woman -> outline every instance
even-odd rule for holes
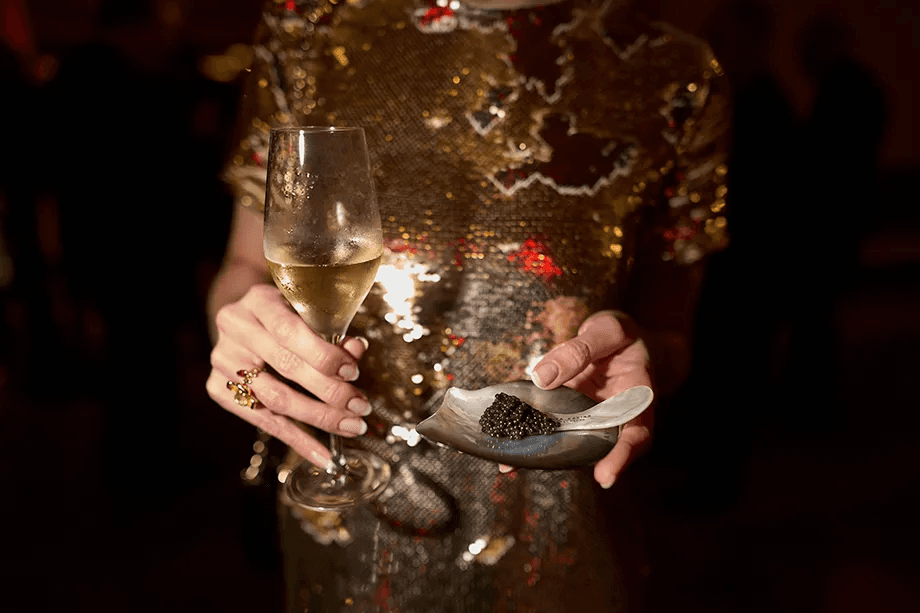
[[[590,471],[516,471],[417,440],[412,427],[429,414],[449,387],[472,388],[528,377],[545,389],[567,384],[599,400],[634,385],[653,385],[659,397],[678,383],[686,368],[688,334],[703,257],[724,244],[724,131],[727,109],[718,64],[704,44],[663,24],[642,22],[627,4],[613,0],[565,0],[540,6],[528,0],[387,0],[268,2],[260,28],[245,105],[249,130],[227,172],[238,200],[224,267],[214,282],[210,303],[217,331],[208,392],[223,407],[288,444],[292,453],[324,467],[330,452],[302,424],[351,438],[394,464],[394,479],[381,501],[342,515],[281,508],[290,610],[413,611],[558,611],[576,604],[594,611],[624,611],[630,607],[615,543],[607,542],[599,495],[651,441],[651,411],[625,426],[615,448]],[[268,279],[262,251],[261,216],[268,131],[274,125],[362,125],[367,131],[387,245],[377,282],[342,346],[326,344],[297,317]],[[228,388],[243,376],[260,409],[237,404]],[[285,384],[272,371],[303,386],[313,399]]]

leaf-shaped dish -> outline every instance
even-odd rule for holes
[[[549,435],[536,435],[517,440],[493,437],[482,432],[478,419],[500,391],[515,396],[541,411],[558,414],[580,413],[598,405],[596,401],[570,388],[562,387],[551,390],[540,389],[530,381],[516,381],[491,386],[478,390],[449,389],[437,412],[416,426],[417,432],[430,441],[485,459],[521,468],[546,469],[568,469],[594,464],[608,453],[617,441],[618,426],[595,429],[558,431]],[[617,395],[618,401],[630,404],[641,412],[651,401],[651,389],[638,386]],[[631,415],[639,414],[632,410]]]

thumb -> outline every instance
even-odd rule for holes
[[[593,315],[583,323],[577,336],[553,348],[532,370],[532,380],[541,389],[552,389],[570,380],[583,371],[592,363],[609,356],[627,346],[632,340],[625,332],[623,327],[612,311],[605,311]]]

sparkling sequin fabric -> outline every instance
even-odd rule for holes
[[[728,110],[720,81],[721,68],[704,43],[661,24],[644,22],[615,0],[576,0],[516,11],[479,10],[456,1],[400,0],[269,2],[261,23],[247,98],[251,126],[226,174],[243,206],[260,207],[264,192],[264,162],[271,125],[356,125],[366,127],[387,243],[377,282],[352,327],[372,341],[358,383],[375,406],[368,435],[356,441],[392,462],[395,481],[379,503],[343,516],[282,508],[291,611],[563,611],[574,605],[593,611],[627,611],[616,546],[607,540],[590,471],[498,473],[496,465],[421,441],[413,427],[434,409],[449,386],[471,388],[528,377],[529,368],[552,346],[571,337],[588,313],[607,308],[625,308],[641,323],[654,324],[654,312],[639,312],[630,292],[690,273],[703,255],[725,244],[724,136]],[[672,310],[688,309],[692,297],[665,290],[646,292],[666,298]]]

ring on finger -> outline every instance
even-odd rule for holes
[[[250,386],[251,382],[264,370],[258,367],[250,370],[238,370],[237,375],[242,377],[242,381],[238,382],[232,381],[227,381],[227,388],[234,392],[234,400],[238,405],[247,407],[253,409],[263,406],[253,392]]]

